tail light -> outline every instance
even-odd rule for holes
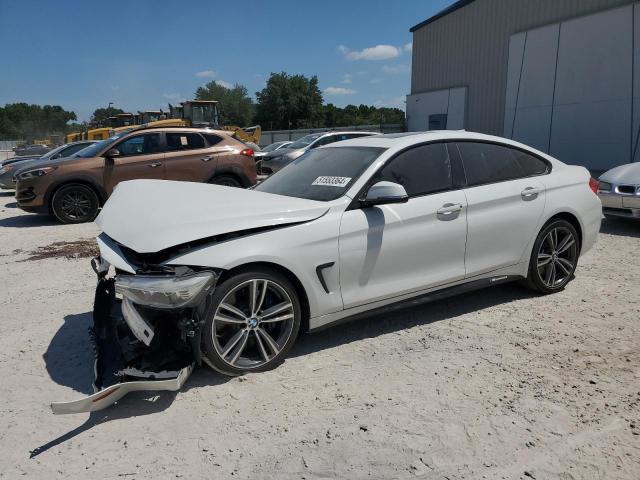
[[[246,156],[253,158],[254,158],[254,150],[250,148],[245,148],[247,149],[243,149],[240,153],[241,155]]]
[[[591,177],[589,180],[589,186],[591,190],[595,193],[597,193],[599,184],[598,180],[595,179]]]

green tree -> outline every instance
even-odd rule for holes
[[[106,108],[97,108],[93,113],[91,118],[90,123],[94,124],[98,124],[102,122],[110,117],[115,116],[119,114],[126,113],[125,111],[119,108],[111,107]]]
[[[325,123],[322,95],[318,86],[318,80],[316,76],[309,78],[303,75],[290,75],[285,72],[271,74],[266,85],[262,90],[256,93],[257,102],[256,109],[256,122],[262,125],[266,129],[307,128],[321,126]]]
[[[232,88],[228,88],[212,80],[204,86],[198,88],[195,94],[196,100],[214,100],[218,101],[219,121],[221,125],[226,125],[249,126],[252,122],[254,114],[254,103],[248,95],[246,87],[236,84]]]
[[[19,103],[6,105],[0,109],[0,139],[23,139],[30,140],[46,138],[47,134],[58,133],[65,133],[67,129],[67,122],[77,119],[74,112],[64,110],[62,107],[55,105],[48,105],[42,106],[33,104]]]

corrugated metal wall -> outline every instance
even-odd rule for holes
[[[510,36],[517,32],[624,5],[632,4],[636,0],[477,0],[472,3],[415,31],[413,37],[412,76],[411,93],[415,94],[434,90],[466,85],[468,88],[466,129],[499,135],[503,132],[509,45]]]

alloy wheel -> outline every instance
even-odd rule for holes
[[[92,209],[92,201],[85,193],[79,190],[71,190],[64,195],[61,200],[61,206],[62,212],[70,218],[74,219],[78,219],[86,217]]]
[[[573,233],[567,227],[559,226],[549,230],[540,244],[537,256],[537,268],[540,279],[546,287],[556,289],[561,287],[569,281],[575,269],[578,255],[578,251],[576,239]]]
[[[261,279],[251,279],[238,285],[226,294],[216,308],[213,319],[212,338],[214,347],[220,359],[229,366],[237,368],[250,369],[261,367],[278,355],[286,345],[294,328],[295,314],[294,305],[289,295],[283,287],[273,280]]]

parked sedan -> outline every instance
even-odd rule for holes
[[[100,409],[134,389],[178,390],[193,368],[203,360],[222,374],[233,375],[269,370],[282,362],[301,331],[317,330],[352,318],[519,279],[543,295],[560,291],[572,280],[579,256],[594,245],[600,225],[601,205],[590,185],[590,173],[582,167],[566,165],[552,157],[511,140],[467,132],[441,132],[377,136],[340,142],[312,150],[250,191],[219,186],[143,180],[121,183],[98,216],[100,257],[92,262],[99,277],[94,314],[97,360],[97,394],[71,403],[52,405],[57,414]]]
[[[294,142],[288,141],[281,141],[279,142],[275,142],[270,144],[266,146],[260,150],[255,152],[254,156],[257,161],[263,158],[267,153],[277,151],[281,149],[286,148]]]
[[[616,167],[604,173],[599,177],[598,186],[598,195],[602,201],[603,209],[603,213],[608,217],[623,217],[640,219],[640,163],[632,163]]]
[[[33,144],[31,145],[25,145],[14,147],[13,150],[16,156],[37,155],[42,155],[48,152],[51,148],[45,145],[37,144]]]
[[[16,184],[15,179],[16,175],[22,170],[38,164],[72,156],[83,149],[95,143],[95,141],[79,141],[60,146],[48,152],[41,156],[14,157],[4,162],[0,166],[0,188],[7,189],[15,189]]]
[[[328,132],[312,134],[303,137],[284,148],[268,153],[263,156],[258,166],[260,176],[268,176],[278,171],[308,151],[312,149],[340,141],[379,134],[375,132],[355,131],[349,131],[345,132]]]

